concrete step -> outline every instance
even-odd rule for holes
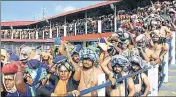
[[[169,68],[169,70],[176,70],[176,65],[174,64],[175,65],[170,65]]]
[[[176,83],[172,83],[168,82],[169,83],[163,83],[160,89],[160,90],[169,91],[174,91],[175,90],[176,92]]]
[[[176,96],[176,90],[174,91],[168,91],[160,90],[158,94],[158,96]]]
[[[176,76],[169,76],[169,82],[172,83],[176,83]]]
[[[169,80],[168,81],[170,82],[167,83],[163,83],[158,94],[158,96],[176,96],[176,65],[170,65],[169,68],[169,73],[168,71],[169,75]]]
[[[176,70],[169,70],[168,74],[170,75],[168,76],[176,76]]]

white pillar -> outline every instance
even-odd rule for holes
[[[98,85],[100,85],[106,82],[105,76],[104,72],[103,74],[98,75]],[[105,88],[105,87],[96,91],[98,92],[98,97],[100,96],[104,96],[105,97],[105,91],[106,93]]]
[[[67,33],[66,32],[66,25],[64,25],[64,35],[65,37]]]
[[[150,85],[150,90],[148,91],[152,92],[147,96],[154,96],[152,95],[153,93],[154,88],[153,85],[153,78],[154,80],[153,71],[153,67],[154,66],[150,65],[150,63],[148,63],[148,66],[151,66],[151,69],[148,70],[148,78]]]
[[[20,30],[20,40],[22,36],[21,31]]]
[[[58,28],[59,27],[56,28],[57,32],[57,38],[59,36],[58,31],[59,31]]]
[[[46,38],[44,37],[45,35],[44,29],[42,32],[42,36],[44,40]]]
[[[167,52],[164,57],[164,61],[165,65],[164,64],[164,69],[163,73],[165,74],[164,82],[168,82],[168,67],[169,63],[168,65],[169,59],[168,60],[169,56],[169,52]],[[167,42],[166,45],[169,50],[169,46]]]
[[[31,33],[29,33],[29,39],[31,39]]]
[[[101,25],[102,27],[101,20],[98,20],[98,33],[102,33],[102,28]]]
[[[85,13],[85,20],[86,18],[85,27],[85,34],[87,34],[87,10]]]
[[[11,39],[13,39],[14,35],[15,34],[13,30],[12,31]]]
[[[176,47],[175,49],[176,44],[175,46],[176,38],[176,33],[175,35],[176,31],[173,31],[172,35],[172,39],[171,43],[172,45],[172,49],[171,53],[172,55],[172,59],[171,63],[172,65],[176,64],[176,60],[175,62],[176,59],[175,56],[176,52],[175,51]]]
[[[74,26],[75,28],[75,37],[77,33],[76,24],[76,22]]]
[[[67,29],[66,22],[67,24],[66,20],[66,17],[65,15],[64,22],[64,36],[67,36],[67,30],[66,27]]]
[[[51,24],[51,20],[50,22],[50,38],[52,38],[52,31]]]
[[[38,29],[36,32],[36,39],[38,39]]]
[[[117,31],[117,27],[116,16],[117,12],[116,14],[116,6],[115,4],[115,8],[114,17],[115,15],[114,20],[114,31],[116,32]]]
[[[158,74],[159,70],[158,69],[159,65],[157,64],[158,65],[154,65],[153,68],[153,83],[152,81],[153,85],[153,91],[152,96],[158,96]]]

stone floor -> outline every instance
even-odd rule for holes
[[[167,83],[163,83],[158,94],[158,96],[176,96],[176,64],[174,65],[169,66],[169,82]]]

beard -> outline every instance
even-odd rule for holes
[[[84,65],[83,63],[83,68],[87,70],[92,68],[93,66],[93,65],[88,67],[84,66]]]
[[[80,60],[78,59],[74,59],[72,60],[76,63],[79,63]]]

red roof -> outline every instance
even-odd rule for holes
[[[36,23],[50,19],[56,18],[62,16],[64,16],[70,14],[76,13],[82,11],[88,10],[89,9],[96,8],[102,6],[103,6],[117,2],[121,1],[119,0],[114,1],[116,0],[112,1],[109,1],[103,2],[93,5],[86,7],[75,10],[66,12],[61,14],[56,15],[45,19],[40,20],[35,22]]]
[[[36,21],[10,21],[6,22],[1,22],[0,25],[3,26],[26,26],[31,24],[35,22]]]
[[[111,35],[113,33],[111,32],[105,32],[107,33],[103,33],[99,34],[101,33],[97,34],[87,34],[83,35],[69,36],[63,37],[62,40],[73,41],[83,41],[88,40],[86,41],[90,40],[94,40],[100,38],[107,37]],[[55,40],[49,39],[36,39],[38,40],[34,39],[29,39],[31,40],[27,39],[1,39],[1,42],[33,42],[37,43],[35,42],[44,43],[42,42],[47,43],[53,43],[54,41]]]
[[[105,32],[107,33],[103,33],[99,34],[101,33],[97,34],[87,34],[83,35],[69,36],[63,37],[62,40],[73,41],[77,41],[90,40],[94,40],[100,38],[107,37],[111,35],[113,33],[111,32]]]
[[[60,14],[54,16],[44,19],[36,21],[15,21],[1,22],[1,26],[25,26],[36,23],[50,19],[56,18],[62,16],[64,16],[70,14],[76,13],[82,11],[88,10],[89,9],[96,8],[102,6],[103,6],[117,2],[121,1],[119,0],[115,0],[117,1],[108,1],[100,3],[93,5],[83,8],[78,9],[76,10],[70,11]]]

